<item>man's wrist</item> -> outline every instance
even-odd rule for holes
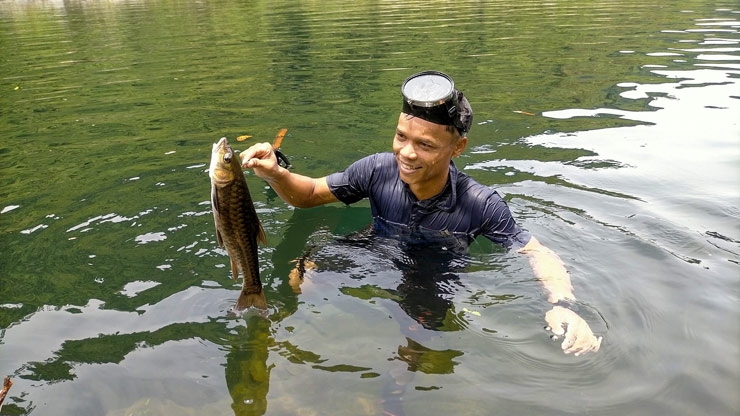
[[[559,306],[570,310],[574,312],[578,312],[579,310],[577,301],[574,299],[564,298],[562,298],[552,304],[555,306]]]
[[[261,177],[265,181],[272,186],[278,184],[282,182],[286,176],[291,173],[286,169],[281,166],[276,164],[274,171]]]

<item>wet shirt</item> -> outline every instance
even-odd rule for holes
[[[510,250],[523,247],[530,240],[530,234],[519,227],[513,218],[507,205],[496,191],[477,182],[457,169],[454,163],[450,163],[448,182],[443,191],[435,197],[419,201],[399,176],[396,158],[392,153],[379,153],[359,160],[348,167],[345,171],[332,174],[326,177],[331,192],[343,203],[351,204],[365,198],[369,199],[374,220],[373,227],[379,233],[413,240],[420,243],[449,240],[467,247],[477,236],[482,235]]]

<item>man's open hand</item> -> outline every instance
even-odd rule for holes
[[[575,357],[589,352],[594,352],[598,351],[603,337],[596,337],[584,319],[574,312],[561,306],[555,306],[545,314],[545,319],[548,325],[546,329],[552,331],[555,337],[564,337],[561,347],[566,354],[575,353]]]

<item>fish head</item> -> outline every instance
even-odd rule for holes
[[[213,144],[211,159],[209,170],[209,175],[212,181],[218,183],[226,183],[234,180],[237,174],[242,174],[239,158],[230,146],[226,137],[222,137],[217,143]]]

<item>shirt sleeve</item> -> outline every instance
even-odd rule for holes
[[[350,165],[346,170],[328,175],[326,178],[327,184],[333,195],[340,201],[346,204],[351,204],[366,198],[371,185],[371,181],[377,162],[378,155],[372,155],[361,159]]]
[[[482,230],[482,234],[493,242],[498,244],[510,251],[520,249],[526,245],[531,238],[531,234],[519,226],[514,219],[508,206],[502,198],[494,191],[485,205],[484,214],[485,221]]]

